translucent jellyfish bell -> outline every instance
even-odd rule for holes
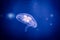
[[[23,23],[27,25],[26,29],[25,27],[25,33],[29,27],[37,28],[35,27],[37,27],[37,23],[35,19],[34,19],[32,15],[25,13],[19,13],[21,14],[17,14],[16,18],[18,21]]]

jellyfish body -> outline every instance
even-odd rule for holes
[[[25,30],[26,32],[28,28],[31,27],[36,28],[37,27],[37,23],[35,19],[34,19],[32,15],[25,13],[19,13],[21,14],[17,14],[16,19],[21,22],[27,25],[27,28],[26,26]]]

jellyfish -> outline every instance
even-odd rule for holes
[[[27,13],[20,13],[16,15],[16,19],[20,22],[27,25],[25,28],[25,32],[27,32],[27,30],[29,27],[36,28],[37,28],[37,22],[32,15],[31,15]]]

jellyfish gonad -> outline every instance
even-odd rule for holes
[[[18,21],[23,23],[27,25],[25,28],[25,32],[27,32],[27,30],[29,27],[36,28],[37,27],[37,23],[35,19],[34,19],[32,15],[25,13],[21,13],[17,14],[16,18]]]

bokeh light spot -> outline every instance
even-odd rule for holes
[[[12,19],[13,18],[16,16],[12,13],[9,13],[8,16],[8,18]]]

